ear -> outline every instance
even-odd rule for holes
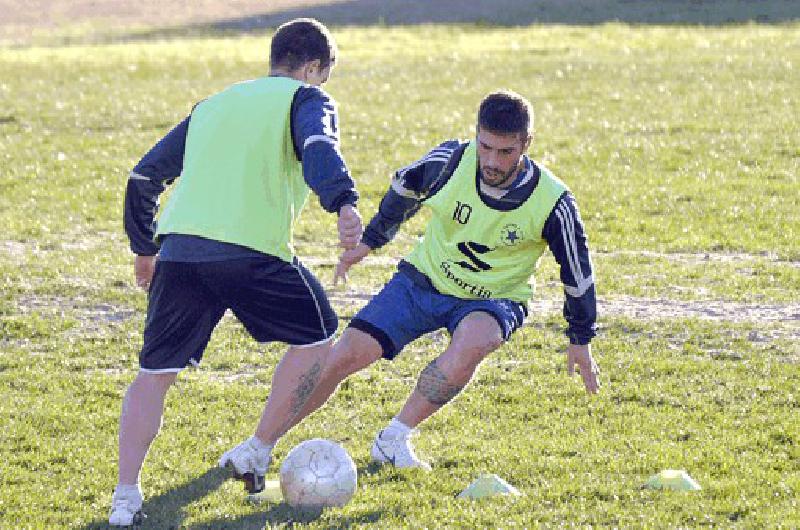
[[[532,134],[528,134],[524,141],[523,152],[527,152],[531,144],[533,139],[533,135]]]
[[[305,64],[304,70],[307,75],[312,73],[317,72],[317,73],[321,71],[321,60],[316,59]]]

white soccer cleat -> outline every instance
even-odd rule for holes
[[[258,493],[264,489],[264,477],[271,462],[271,448],[266,450],[259,446],[256,440],[250,438],[223,454],[219,461],[219,467],[232,469],[236,479],[243,480],[249,493]]]
[[[128,496],[119,495],[115,492],[112,498],[112,505],[109,517],[109,523],[111,526],[128,527],[141,524],[145,517],[141,510],[142,504],[142,500],[141,496],[135,495],[126,495]]]
[[[427,471],[431,471],[431,465],[417,457],[411,443],[411,436],[415,431],[404,436],[393,437],[391,432],[384,430],[379,433],[374,442],[371,449],[371,453],[372,461],[380,464],[389,463],[397,468],[418,468]]]

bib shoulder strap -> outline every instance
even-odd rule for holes
[[[450,177],[452,176],[459,164],[467,147],[469,146],[469,141],[459,146],[452,152],[448,161],[443,167],[438,176],[433,181],[424,194],[426,200],[434,195],[448,182]]]

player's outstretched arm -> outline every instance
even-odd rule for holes
[[[345,284],[347,280],[347,273],[351,267],[362,260],[367,256],[372,249],[367,245],[361,241],[355,248],[344,251],[341,255],[335,270],[334,279],[334,287],[341,279]]]
[[[569,344],[567,351],[567,371],[570,376],[574,375],[576,366],[577,366],[584,383],[587,392],[591,394],[597,394],[600,388],[599,373],[599,367],[593,358],[589,344],[581,345]]]

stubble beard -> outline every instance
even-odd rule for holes
[[[481,169],[481,178],[484,184],[494,187],[501,187],[508,182],[514,176],[518,169],[518,166],[516,166],[506,173],[502,173],[502,172],[493,168]],[[496,181],[489,181],[486,177],[491,175],[502,175],[502,177]]]

